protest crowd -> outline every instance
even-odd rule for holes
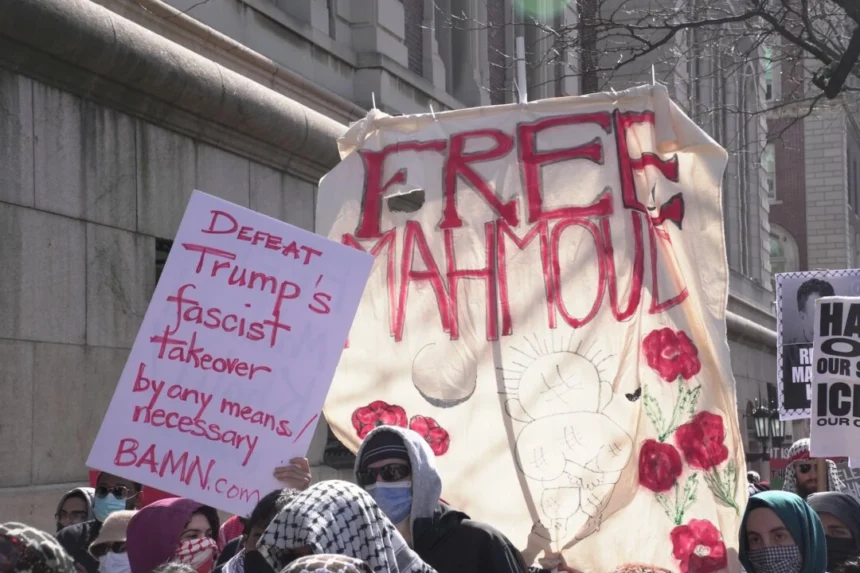
[[[264,496],[249,515],[231,517],[221,524],[217,510],[186,498],[165,498],[139,508],[142,485],[103,472],[98,475],[96,488],[75,488],[60,498],[56,513],[57,529],[55,536],[20,523],[0,524],[0,572],[9,573],[300,573],[308,571],[352,573],[386,572],[391,573],[519,573],[545,571],[576,571],[563,563],[551,563],[547,569],[527,566],[520,552],[493,525],[476,522],[440,499],[442,485],[432,451],[423,438],[409,429],[381,426],[367,434],[355,463],[355,483],[333,480],[314,483],[307,460],[300,457],[275,470],[275,477],[285,486]],[[749,499],[739,534],[739,558],[746,573],[860,573],[860,502],[844,492],[833,461],[810,458],[808,438],[799,440],[792,446],[783,491],[770,490],[755,472],[748,472]],[[632,564],[617,569],[617,573],[658,572],[661,568]],[[827,485],[818,483],[817,463],[826,463]],[[687,572],[703,571],[692,561]]]
[[[616,94],[535,103],[529,108],[457,110],[442,118],[381,118],[374,112],[339,138],[343,161],[320,182],[316,226],[328,239],[198,190],[193,192],[86,465],[96,471],[91,487],[75,487],[55,502],[56,530],[49,533],[16,521],[0,523],[0,573],[737,573],[860,573],[860,504],[839,477],[835,455],[860,460],[860,386],[839,379],[853,375],[847,345],[860,359],[860,298],[830,303],[816,323],[819,283],[797,289],[799,322],[812,325],[786,354],[780,406],[792,420],[810,418],[810,435],[790,447],[781,490],[744,468],[745,456],[726,334],[727,266],[719,195],[727,154],[655,85]],[[308,458],[312,434],[322,418],[356,457],[350,480],[314,480]],[[402,214],[388,187],[408,183],[426,209]],[[502,202],[494,186],[521,170],[522,186]],[[811,344],[829,356],[813,375]],[[475,152],[472,143],[490,138],[495,147]],[[471,163],[492,164],[487,181]],[[591,298],[581,296],[587,281],[598,284]],[[145,494],[163,489],[173,494],[154,500]],[[475,189],[457,190],[461,177]]]

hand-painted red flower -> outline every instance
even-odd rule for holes
[[[640,484],[657,493],[667,491],[672,488],[682,471],[682,465],[680,456],[676,449],[670,444],[662,443],[655,440],[647,440],[641,448],[639,458],[639,480]]]
[[[401,407],[397,405],[390,405],[383,401],[377,400],[364,407],[357,408],[352,415],[352,424],[360,439],[364,439],[370,431],[379,426],[384,425],[407,427],[407,419],[405,410]]]
[[[418,415],[411,418],[409,424],[409,428],[422,436],[429,444],[435,455],[440,456],[447,452],[450,444],[450,437],[447,431],[438,424],[433,418]]]
[[[670,534],[673,547],[673,556],[680,561],[681,573],[712,573],[727,568],[726,548],[716,527],[707,520],[700,520],[692,519],[688,524],[675,527]]]
[[[643,342],[643,349],[648,365],[653,369],[667,382],[674,382],[679,376],[686,380],[690,379],[700,371],[701,367],[697,349],[685,332],[681,331],[673,331],[670,327],[652,331],[646,336]]]
[[[697,414],[690,422],[679,427],[675,435],[676,444],[681,451],[686,462],[695,469],[708,470],[724,462],[728,457],[728,450],[724,443],[725,431],[722,418],[718,415],[703,411]]]

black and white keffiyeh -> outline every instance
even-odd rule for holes
[[[774,546],[748,551],[748,557],[750,561],[754,566],[757,572],[764,573],[799,573],[803,565],[803,559],[800,550],[797,545],[792,544],[784,546]]]
[[[315,555],[328,554],[342,555],[364,561],[373,573],[437,573],[409,548],[405,541],[367,492],[356,485],[345,481],[332,480],[318,483],[295,495],[272,521],[258,542],[258,550],[276,572],[281,571],[296,558],[295,550],[308,549]]]
[[[353,558],[340,555],[315,555],[300,558],[289,565],[280,573],[370,573],[370,568],[363,562]]]

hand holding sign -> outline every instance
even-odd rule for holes
[[[304,490],[311,485],[312,475],[307,458],[301,458],[292,458],[289,465],[276,468],[273,475],[276,479],[287,487],[300,490]]]

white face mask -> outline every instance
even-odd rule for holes
[[[108,552],[107,554],[99,558],[99,573],[130,573],[130,566],[127,553],[120,553]]]

